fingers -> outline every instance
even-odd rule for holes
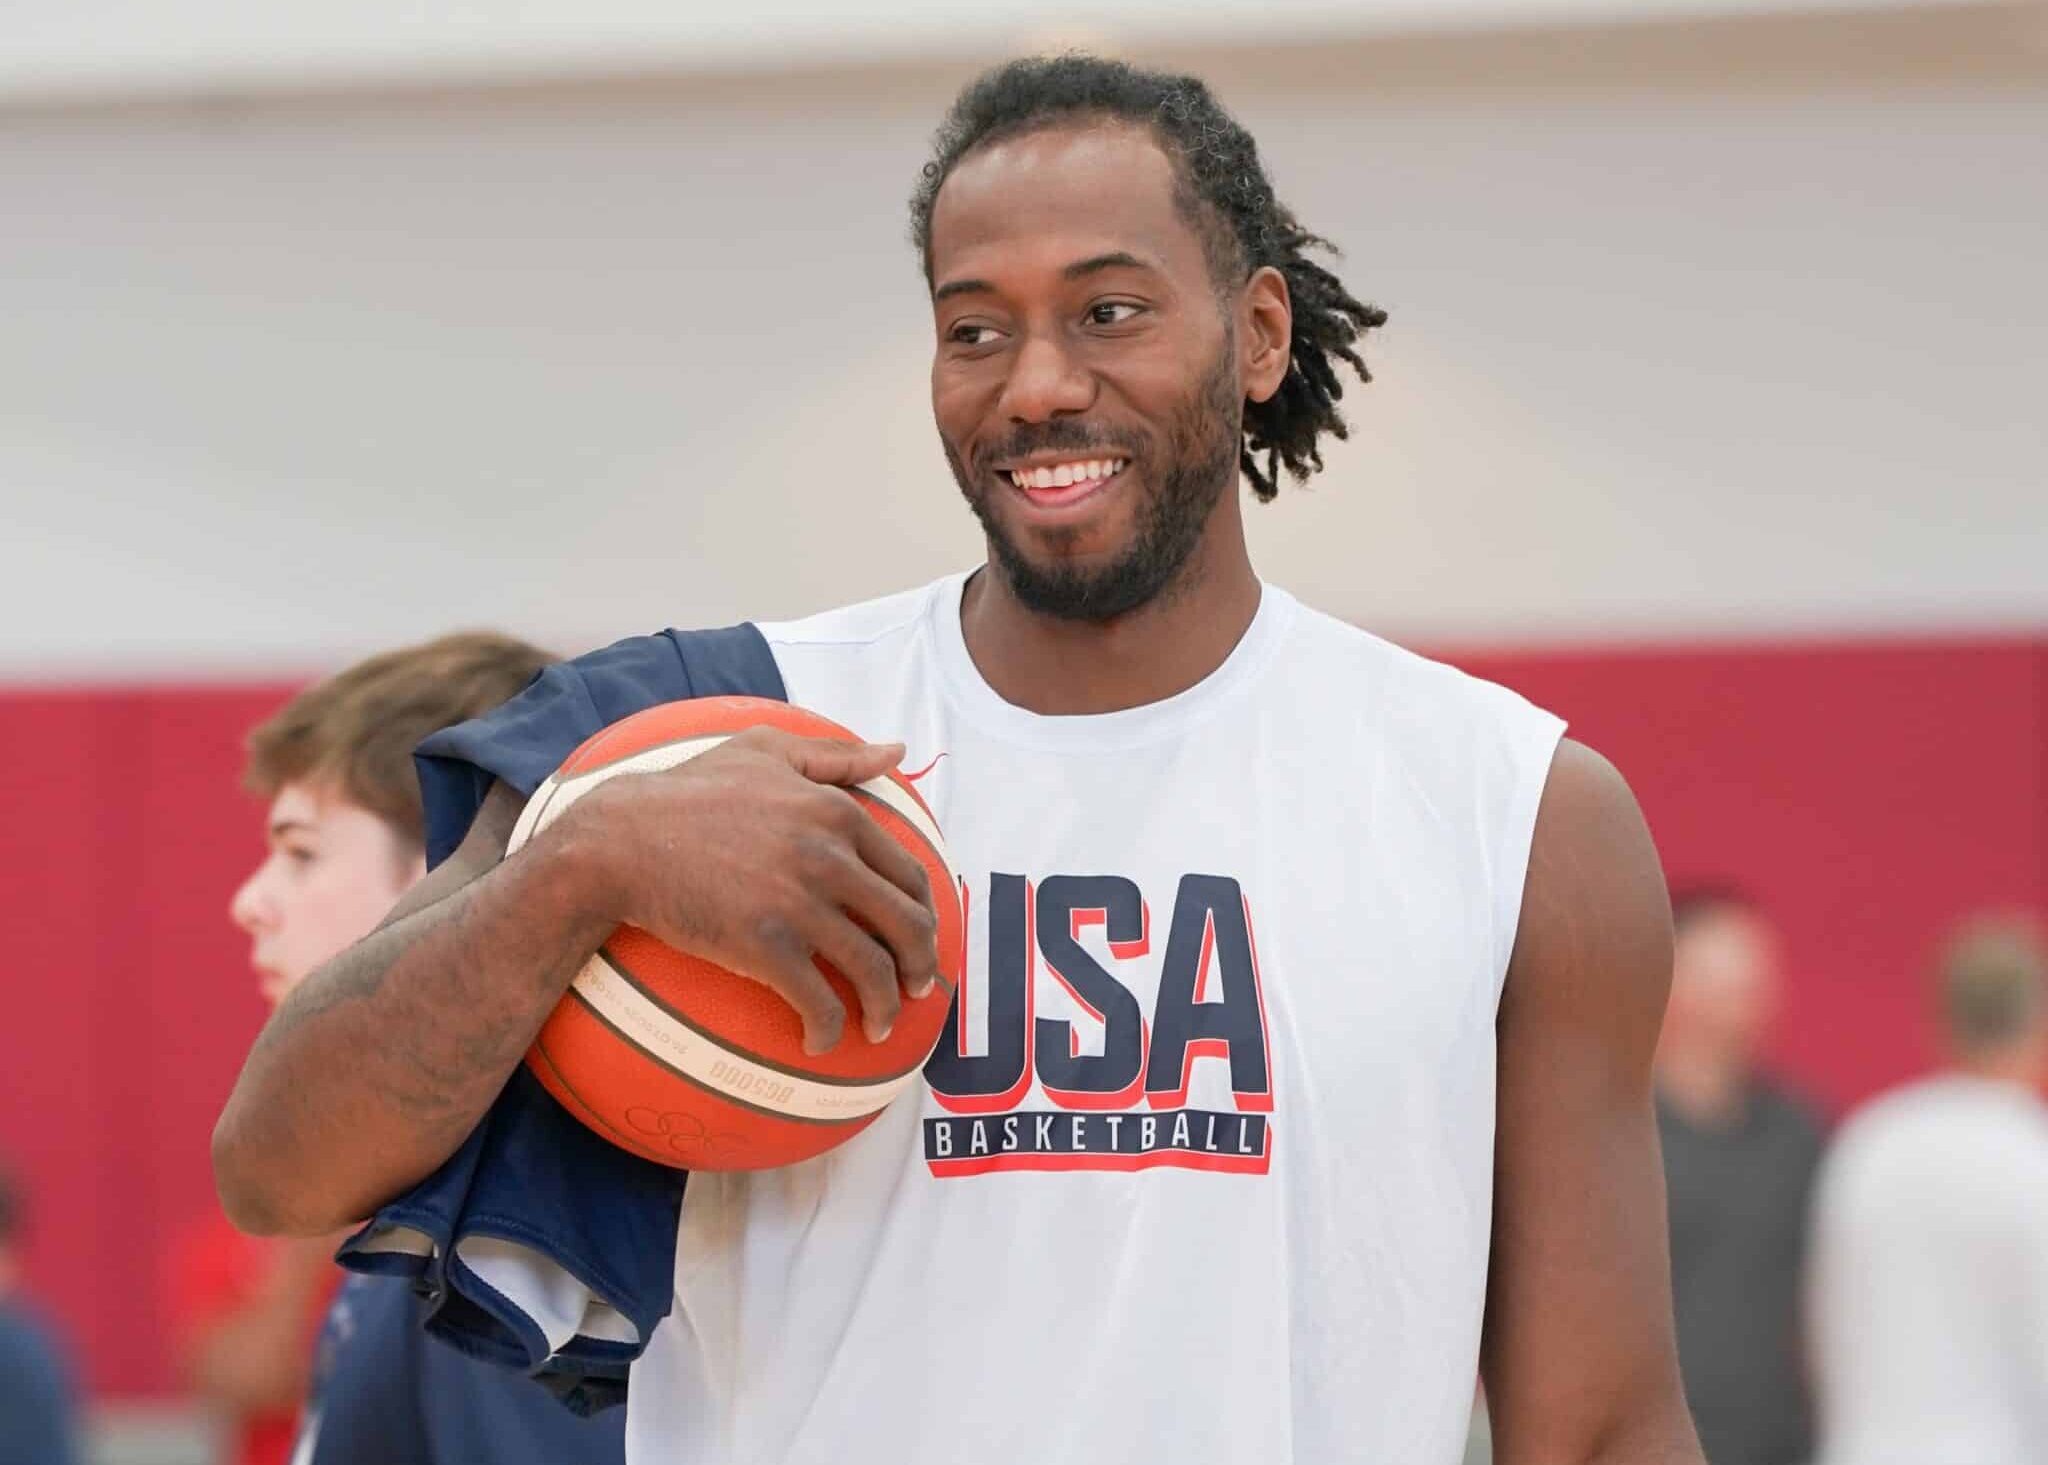
[[[727,740],[733,755],[708,754],[702,768],[718,757],[723,777],[704,786],[736,802],[757,796],[760,821],[736,842],[742,866],[749,850],[782,876],[774,915],[742,920],[735,929],[744,965],[788,1000],[802,1020],[806,1050],[815,1054],[836,1046],[844,1031],[849,1008],[819,967],[829,963],[853,989],[863,1030],[873,1043],[888,1037],[906,994],[921,998],[933,990],[938,973],[933,895],[924,865],[877,823],[848,788],[882,776],[901,763],[904,745],[802,737],[775,729],[756,727]],[[783,764],[810,785],[791,784],[768,763]]]
[[[832,898],[869,932],[871,944],[879,942],[892,966],[891,980],[916,999],[929,994],[937,977],[937,925],[923,868],[898,845],[863,815],[873,834],[888,851],[907,860],[916,889],[913,893],[871,867],[872,857],[863,843],[859,859],[847,858],[829,873],[824,883]]]
[[[798,772],[816,782],[841,786],[851,786],[881,775],[899,764],[906,752],[902,743],[876,744],[848,742],[829,739],[788,736],[778,743],[776,750]]]
[[[878,1043],[887,1038],[901,1009],[901,994],[896,965],[888,950],[843,912],[835,909],[817,922],[810,936],[818,958],[832,965],[854,988],[859,1002],[862,1027],[869,1042]]]
[[[849,838],[864,863],[912,899],[930,908],[933,900],[926,868],[914,854],[894,837],[853,798],[847,796],[860,816],[857,824],[848,825]]]
[[[835,1047],[843,1034],[847,1012],[841,999],[812,959],[812,941],[794,923],[780,916],[764,917],[755,933],[755,940],[766,961],[766,968],[757,977],[781,995],[797,1011],[803,1027],[805,1051],[816,1055]]]

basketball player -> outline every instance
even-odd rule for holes
[[[757,630],[793,701],[892,744],[847,746],[751,732],[668,773],[612,779],[510,859],[501,856],[527,786],[498,777],[460,845],[378,933],[324,967],[278,1011],[253,1053],[215,1135],[222,1197],[247,1225],[304,1234],[357,1218],[435,1169],[476,1124],[579,967],[619,921],[758,977],[793,1003],[816,1050],[857,1020],[873,1035],[934,978],[933,920],[922,881],[841,788],[904,760],[946,831],[971,920],[969,968],[923,1085],[830,1155],[780,1171],[693,1174],[682,1207],[674,1303],[631,1378],[627,1454],[638,1465],[751,1462],[1456,1461],[1477,1369],[1483,1369],[1504,1462],[1699,1462],[1676,1376],[1649,1064],[1671,966],[1668,908],[1656,855],[1623,780],[1524,701],[1312,611],[1253,572],[1236,483],[1262,500],[1315,471],[1360,334],[1383,320],[1305,253],[1318,242],[1274,196],[1250,138],[1195,80],[1071,56],[1007,64],[971,85],[948,116],[912,207],[936,327],[931,392],[942,449],[990,547],[986,565],[874,603]],[[493,770],[560,760],[609,708],[683,695],[669,637],[623,642],[426,752]],[[860,1000],[845,1012],[812,959],[843,969]]]
[[[372,657],[301,693],[250,734],[246,783],[269,800],[268,854],[232,898],[231,917],[252,939],[251,959],[268,1000],[282,1002],[307,974],[364,935],[423,873],[421,800],[410,751],[426,734],[487,712],[523,690],[552,658],[521,641],[492,633],[465,633]],[[410,1289],[394,1278],[352,1277],[334,1300],[320,1341],[311,1401],[288,1459],[295,1465],[468,1465],[472,1462],[618,1461],[623,1453],[618,1419],[580,1420],[528,1379],[478,1363],[421,1334]],[[234,1377],[273,1379],[272,1395],[295,1410],[307,1387],[306,1273],[334,1274],[331,1239],[295,1241],[276,1269],[297,1285],[261,1288],[237,1326],[215,1335],[215,1369]]]

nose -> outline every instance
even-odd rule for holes
[[[247,934],[255,935],[264,923],[267,906],[262,894],[263,870],[260,866],[257,871],[251,874],[234,893],[231,899],[229,912],[232,922]]]
[[[1042,423],[1060,416],[1086,412],[1093,404],[1096,388],[1093,376],[1053,337],[1038,333],[1026,339],[1017,352],[1005,386],[1000,410],[1012,423]]]

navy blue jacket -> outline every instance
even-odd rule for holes
[[[426,1330],[475,1358],[536,1375],[580,1413],[623,1401],[626,1372],[672,1304],[676,1231],[686,1176],[621,1151],[560,1109],[522,1067],[462,1148],[422,1184],[392,1202],[343,1247],[339,1260],[354,1271],[405,1276],[423,1301]],[[588,736],[647,706],[694,697],[743,694],[783,699],[786,694],[771,652],[757,629],[742,627],[634,638],[547,670],[525,692],[492,713],[431,736],[417,749],[430,866],[459,846],[494,780],[528,796]],[[496,1287],[472,1265],[479,1241],[515,1243],[567,1275],[625,1322],[561,1338],[560,1302],[543,1288]]]

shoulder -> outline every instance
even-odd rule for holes
[[[1795,1089],[1771,1076],[1757,1081],[1754,1100],[1761,1108],[1770,1127],[1804,1148],[1817,1152],[1823,1145],[1827,1127],[1820,1110]]]
[[[1298,602],[1292,608],[1277,697],[1306,734],[1338,742],[1348,758],[1366,757],[1385,774],[1416,786],[1430,805],[1462,816],[1461,800],[1471,797],[1504,810],[1507,827],[1525,831],[1565,722],[1512,690],[1406,648]]]
[[[957,574],[926,585],[796,619],[758,623],[761,635],[778,656],[807,651],[855,648],[890,642],[917,631],[947,590],[955,588],[965,574]]]
[[[1920,1079],[1867,1100],[1851,1111],[1836,1131],[1824,1168],[1829,1192],[1836,1195],[1868,1183],[1871,1177],[1891,1167],[1896,1156],[1919,1147],[1918,1132],[1929,1127],[1928,1119],[1940,1106],[1938,1081]],[[1931,1127],[1938,1131],[1941,1127],[1938,1116]]]
[[[1647,1064],[1669,987],[1672,941],[1669,905],[1659,859],[1636,800],[1619,772],[1602,755],[1568,738],[1560,742],[1540,798],[1503,1009],[1546,1014],[1607,1043],[1623,1045],[1614,1054]]]
[[[1267,717],[1285,726],[1286,736],[1324,766],[1353,768],[1380,815],[1403,819],[1414,837],[1447,854],[1479,883],[1469,897],[1486,905],[1495,977],[1505,972],[1519,925],[1532,835],[1566,723],[1514,692],[1290,599],[1285,649],[1264,700]]]
[[[1838,1185],[1884,1185],[1895,1175],[1900,1185],[1921,1185],[1932,1170],[1951,1168],[1987,1182],[2048,1186],[2048,1110],[2021,1095],[2002,1092],[1978,1080],[1938,1075],[1909,1083],[1863,1104],[1843,1123],[1832,1145],[1827,1167]]]
[[[908,736],[932,704],[938,687],[940,662],[949,643],[942,617],[957,615],[963,572],[917,588],[790,621],[762,623],[760,630],[772,653],[788,699],[868,736],[886,728],[891,737]]]
[[[526,797],[581,743],[600,730],[650,706],[696,697],[741,694],[780,698],[785,690],[772,652],[756,626],[744,624],[691,632],[672,630],[628,638],[544,669],[522,692],[485,714],[429,735],[414,751],[425,805],[428,861],[433,866],[456,848],[495,781]]]
[[[1293,607],[1289,635],[1294,654],[1290,661],[1297,673],[1322,678],[1354,697],[1380,705],[1390,714],[1420,720],[1460,713],[1482,722],[1517,721],[1527,717],[1556,721],[1552,715],[1506,687],[1465,672],[1451,663],[1426,656],[1289,597]]]
[[[1533,885],[1541,868],[1542,894],[1561,900],[1560,909],[1592,917],[1600,913],[1586,908],[1593,902],[1629,898],[1622,914],[1668,928],[1669,912],[1660,869],[1638,803],[1622,775],[1604,756],[1576,740],[1564,737],[1557,746],[1540,801],[1531,855]]]

